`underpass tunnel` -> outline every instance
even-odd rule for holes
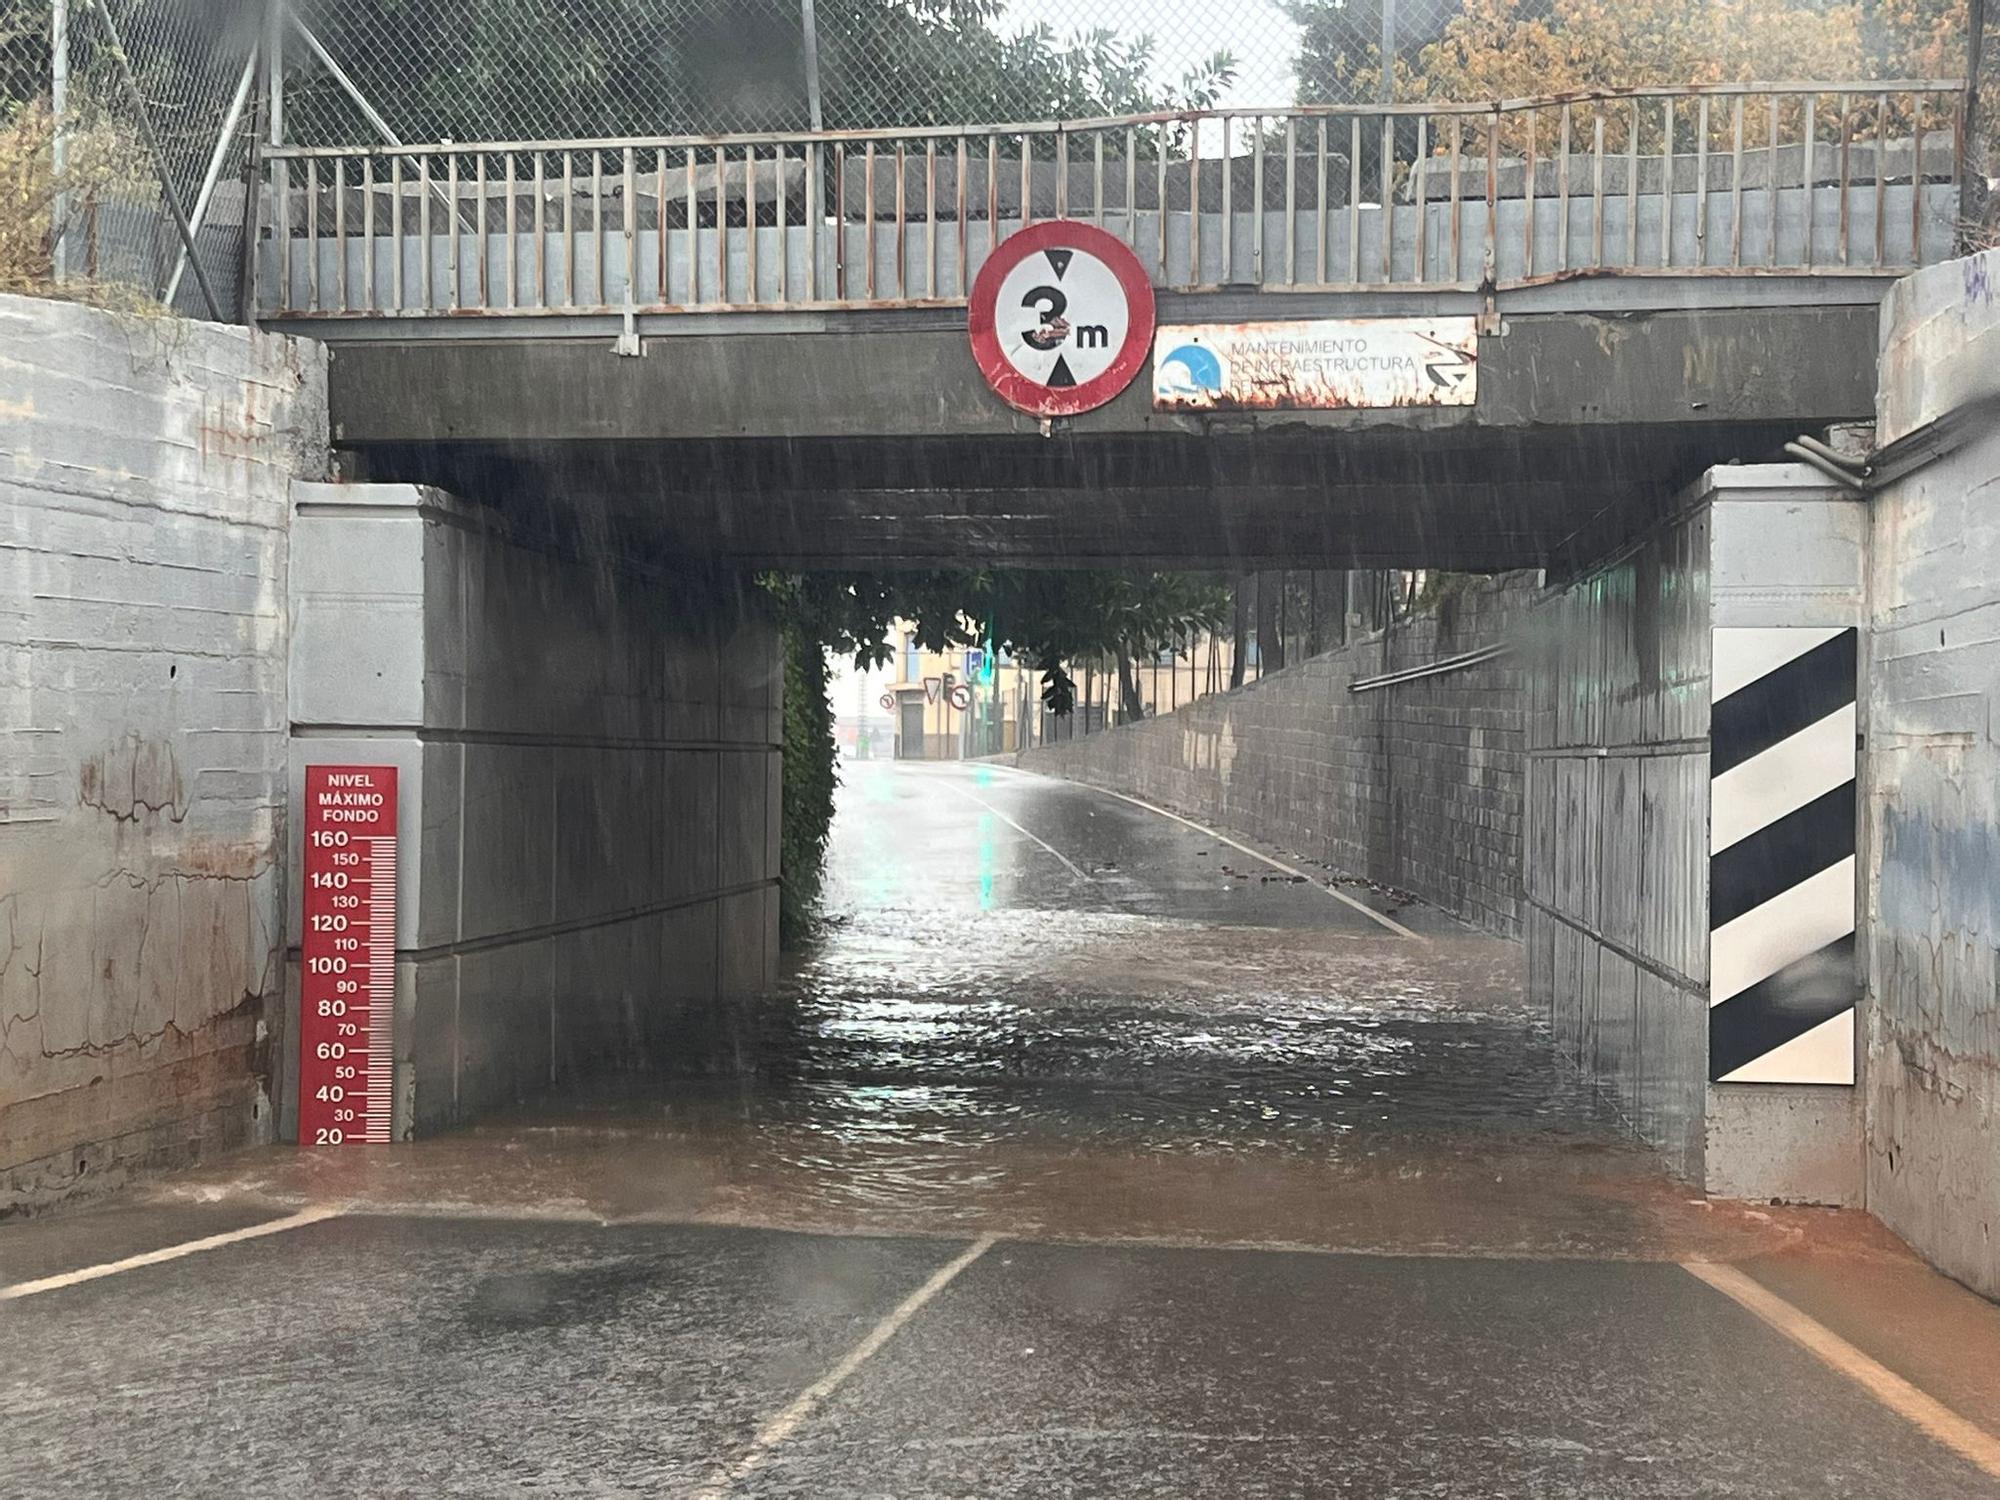
[[[1861,583],[1855,499],[1815,469],[1772,462],[1782,425],[1677,418],[1653,429],[1362,430],[994,439],[362,442],[346,449],[347,483],[300,490],[294,570],[294,762],[382,758],[402,769],[406,871],[398,944],[397,1135],[640,1098],[713,1124],[747,1108],[789,1138],[844,1137],[829,1188],[916,1202],[1028,1116],[1038,1147],[1103,1130],[1134,1150],[1238,1119],[1245,1140],[1480,1155],[1503,1147],[1523,1175],[1572,1171],[1559,1150],[1651,1150],[1659,1172],[1727,1192],[1853,1201],[1853,1074],[1852,819],[1843,856],[1831,802],[1801,812],[1753,761],[1772,745],[1730,730],[1750,772],[1711,794],[1711,702],[1799,656],[1844,676],[1851,723]],[[1086,706],[1060,733],[1018,733],[997,766],[849,765],[834,820],[824,934],[799,956],[778,951],[785,788],[784,647],[758,573],[1083,563],[1233,576],[1271,566],[1477,569],[1436,608],[1378,623],[1355,613],[1321,652],[1109,732]],[[1727,794],[1738,851],[1709,848],[1711,796]],[[1733,930],[1711,931],[1712,873],[1727,864]],[[1823,728],[1803,784],[1836,801]],[[872,1153],[899,1131],[937,1150],[888,1164]],[[1712,962],[1735,988],[1710,1012]],[[342,670],[359,641],[375,672]]]
[[[1543,25],[1504,6],[1337,23],[1397,63],[1376,104],[1320,102],[1328,16],[1283,6],[1298,35],[1297,104],[1256,106],[1233,50],[1147,83],[1176,38],[1065,35],[1013,6],[889,7],[877,42],[971,45],[876,129],[854,101],[856,17],[788,5],[691,29],[660,13],[557,26],[573,84],[532,116],[500,104],[554,54],[441,32],[408,95],[408,61],[341,4],[244,7],[237,81],[189,218],[155,136],[185,136],[180,81],[126,58],[110,0],[82,8],[76,59],[102,30],[171,212],[89,189],[90,102],[70,128],[71,9],[55,0],[28,144],[47,128],[49,295],[0,296],[0,1493],[525,1491],[695,1495],[2000,1494],[2000,253],[1979,160],[1989,99],[1949,77],[1664,83],[1455,102],[1472,27]],[[87,305],[101,231],[154,229],[167,312],[220,315],[218,243],[245,327]],[[811,130],[531,138],[727,126],[761,71],[804,69]],[[659,71],[713,75],[693,114],[601,111]],[[1048,103],[998,117],[987,84],[1033,81]]]
[[[1144,997],[1125,1028],[1077,1023],[1073,1051],[1034,1046],[1038,1022],[1071,1010],[1009,1007],[1051,983],[1043,958],[1111,941],[1105,925],[1161,923],[1239,952],[1332,943],[1315,997],[1332,1036],[1431,977],[1457,999],[1407,1033],[1408,1077],[1457,1082],[1376,1111],[1479,1152],[1494,1121],[1560,1120],[1645,1149],[1673,1180],[1757,1196],[1858,1200],[1853,960],[1855,753],[1829,715],[1854,722],[1863,587],[1858,502],[1840,470],[1786,461],[1786,443],[1872,417],[1879,287],[1858,276],[1532,278],[1497,298],[1454,285],[1369,295],[1367,324],[1244,324],[1269,301],[1238,285],[1150,287],[1143,266],[1105,316],[1145,304],[1144,338],[1071,343],[1093,397],[1037,412],[958,306],[632,316],[615,342],[490,318],[338,323],[328,396],[340,479],[298,504],[293,764],[378,750],[402,767],[412,895],[399,918],[397,1135],[424,1134],[629,1074],[673,1075],[683,1105],[809,1058],[836,1069],[843,1108],[970,1087],[997,1120],[1011,1107],[983,1081],[1017,1068],[1038,1089],[1077,1072],[1134,1101],[1170,1070],[1138,1040],[1159,1025],[1205,1061],[1177,1086],[1222,1108],[1313,1073],[1329,1149],[1360,1076],[1334,1061],[1288,1073],[1268,1045],[1235,1072],[1223,1033],[1278,1032],[1289,991],[1175,989],[1178,966],[1093,993],[1101,1007]],[[1242,678],[1242,659],[1276,640],[1261,605],[1233,627],[1227,678],[1110,730],[1108,686],[1047,726],[1025,706],[987,752],[1037,780],[967,787],[962,766],[855,767],[839,795],[821,947],[780,954],[789,819],[819,775],[787,740],[785,676],[808,682],[760,579],[1155,571],[1233,577],[1297,570],[1422,570],[1459,580],[1408,618],[1342,609],[1339,629]],[[1198,398],[1135,378],[1156,321],[1180,340],[1324,327],[1421,342],[1413,394]],[[934,991],[960,983],[1000,1007],[968,1052],[836,1047],[898,1006],[948,1034]],[[983,891],[991,909],[954,915],[936,935],[852,870],[878,794],[902,831],[881,858],[935,900]],[[949,674],[904,673],[884,691],[912,763],[955,753]],[[1546,1062],[1521,1114],[1496,1106],[1480,1050]],[[1011,259],[1060,281],[1076,250],[1037,251],[1025,221]],[[1159,823],[1137,864],[1095,845],[1134,819]],[[1495,958],[1481,989],[1445,978],[1457,949]],[[1321,291],[1292,299],[1302,316],[1344,316],[1352,299]],[[382,667],[370,677],[334,666],[361,639]],[[878,992],[876,939],[904,956]],[[913,1139],[964,1124],[918,1110]],[[1733,698],[1717,762],[1711,708]],[[1773,703],[1743,694],[1777,673]]]

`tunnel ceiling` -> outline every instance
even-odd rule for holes
[[[1797,429],[1763,425],[1688,429],[1608,428],[1461,434],[1278,432],[1212,437],[638,443],[423,444],[374,447],[359,454],[365,476],[426,482],[525,515],[552,512],[637,545],[749,566],[1141,565],[1427,566],[1478,571],[1581,565],[1646,528],[1683,485],[1714,463],[1767,456]]]

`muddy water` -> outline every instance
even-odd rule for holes
[[[1575,1189],[1580,1171],[1613,1163],[1651,1189],[1671,1191],[1553,1055],[1546,1027],[1521,999],[1516,948],[1487,939],[1450,935],[1421,944],[1365,932],[1201,923],[1106,911],[995,911],[934,921],[912,936],[894,911],[851,907],[847,919],[795,973],[746,1051],[744,1077],[658,1099],[653,1129],[729,1157],[740,1180],[721,1194],[746,1214],[784,1207],[801,1222],[939,1228],[1005,1221],[1096,1233],[1306,1239],[1345,1218],[1349,1235],[1407,1227],[1413,1210],[1433,1237],[1451,1231],[1448,1197],[1471,1187],[1484,1199]],[[1600,1232],[1631,1225],[1621,1204],[1597,1214]],[[646,1106],[627,1098],[606,1114],[634,1126]],[[1487,1207],[1487,1228],[1521,1216]],[[1407,1200],[1391,1213],[1375,1202],[1385,1194]]]
[[[787,972],[780,994],[741,1007],[724,1067],[566,1090],[515,1116],[384,1152],[272,1155],[233,1184],[283,1197],[333,1196],[379,1205],[731,1222],[859,1232],[966,1232],[1484,1253],[1667,1256],[1785,1233],[1755,1211],[1713,1210],[1663,1173],[1556,1058],[1544,1020],[1522,996],[1519,948],[1412,907],[1397,910],[1399,934],[1313,880],[1297,882],[1200,832],[1083,788],[965,768],[850,767],[835,844],[824,937]]]
[[[1346,936],[1330,941],[1259,927],[1206,927],[1147,917],[1048,915],[987,921],[977,936],[909,941],[866,930],[842,933],[802,969],[760,1040],[757,1089],[747,1103],[755,1120],[826,1140],[900,1139],[962,1154],[1010,1143],[1052,1142],[1200,1156],[1257,1156],[1279,1151],[1343,1163],[1429,1151],[1480,1152],[1525,1140],[1609,1141],[1616,1136],[1572,1074],[1555,1066],[1545,1026],[1519,1003],[1512,949],[1476,939],[1431,944],[1418,956],[1399,940]],[[987,942],[1010,954],[1007,973],[955,956]],[[1058,927],[1060,943],[1036,941]]]

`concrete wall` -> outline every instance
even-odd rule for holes
[[[1357,695],[1348,688],[1357,679],[1421,665],[1506,640],[1533,600],[1535,574],[1513,574],[1475,587],[1412,621],[1157,718],[1022,753],[1018,763],[1028,769],[1127,791],[1375,881],[1406,890],[1491,931],[1513,936],[1521,923],[1520,863],[1525,713],[1521,668],[1506,660]]]
[[[1862,1203],[1861,1124],[1855,1078],[1853,1002],[1857,997],[1853,959],[1842,954],[1838,973],[1813,978],[1807,956],[1780,967],[1777,959],[1814,945],[1813,929],[1854,931],[1854,861],[1826,871],[1840,885],[1818,912],[1801,911],[1800,897],[1810,901],[1808,859],[1794,869],[1770,871],[1773,899],[1710,933],[1712,1016],[1746,1001],[1724,993],[1741,970],[1746,948],[1762,954],[1755,971],[1778,987],[1771,1006],[1809,1011],[1816,986],[1838,987],[1843,1013],[1738,1069],[1710,1048],[1705,1181],[1709,1191],[1724,1196],[1848,1205]],[[1745,638],[1771,633],[1811,639],[1820,633],[1853,629],[1863,621],[1868,513],[1865,502],[1803,464],[1720,467],[1706,477],[1700,496],[1711,520],[1711,628],[1717,669],[1716,690],[1727,702],[1725,662]],[[1764,753],[1761,767],[1742,768],[1766,776],[1767,825],[1795,805],[1818,774],[1803,732]],[[1867,706],[1862,704],[1855,724],[1838,726],[1847,750],[1843,776],[1854,776],[1852,734],[1868,730]],[[1714,782],[1716,826],[1724,824],[1724,782]],[[1853,853],[1853,830],[1847,830],[1845,853]]]
[[[37,1206],[79,1186],[269,1136],[270,1030],[279,1004],[285,920],[279,866],[285,822],[287,497],[292,477],[325,472],[325,357],[313,345],[210,324],[122,317],[54,302],[0,296],[0,1213]]]
[[[296,490],[292,782],[298,796],[307,762],[396,764],[400,775],[396,1134],[431,1129],[603,1068],[692,1065],[713,1055],[707,1040],[723,999],[767,988],[775,970],[782,671],[776,633],[731,588],[604,562],[602,539],[574,554],[563,540],[512,533],[493,512],[411,485],[303,485]]]
[[[2000,418],[2000,252],[1926,270],[1898,285],[1884,306],[1880,443],[1937,442],[1953,451],[1882,489],[1873,501],[1870,568],[1872,643],[1865,685],[1870,720],[1864,821],[1868,1007],[1865,1031],[1866,1167],[1869,1207],[1946,1271],[1990,1296],[2000,1296],[2000,588]]]
[[[1708,696],[1708,519],[1699,507],[1563,589],[1537,613],[1532,632],[1525,878],[1530,987],[1552,1015],[1558,1046],[1682,1176],[1701,1180],[1706,1073]]]

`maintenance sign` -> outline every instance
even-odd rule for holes
[[[1154,348],[1154,406],[1158,410],[1199,412],[1474,405],[1476,398],[1478,346],[1476,319],[1460,317],[1179,325],[1160,326]]]

